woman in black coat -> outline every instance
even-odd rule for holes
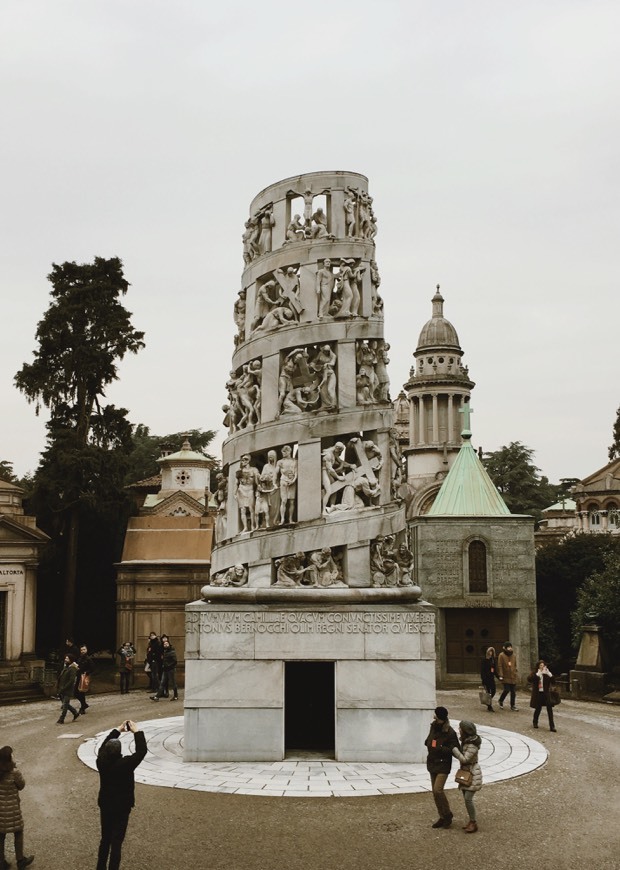
[[[533,727],[538,729],[538,722],[542,707],[546,707],[548,716],[550,731],[555,732],[556,730],[554,723],[553,709],[550,696],[551,687],[555,682],[553,675],[548,669],[544,660],[539,660],[527,679],[532,685],[532,689],[530,701],[530,707],[534,709],[533,720]]]
[[[481,660],[481,682],[490,696],[490,701],[487,707],[488,711],[493,712],[492,700],[496,692],[495,676],[497,672],[497,667],[496,663],[495,650],[493,647],[489,647],[486,651],[485,657]]]

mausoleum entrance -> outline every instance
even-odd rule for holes
[[[480,609],[466,608],[458,609],[445,609],[446,665],[447,674],[479,674],[481,660],[489,646],[494,647],[497,655],[503,644],[509,637],[509,611],[505,609],[479,608]]]
[[[333,757],[335,748],[335,696],[334,681],[335,677],[334,662],[315,662],[291,661],[285,663],[285,753],[297,751],[312,751]]]
[[[0,592],[0,660],[4,660],[6,656],[5,650],[6,646],[6,630],[7,600],[8,592]]]

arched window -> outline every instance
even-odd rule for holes
[[[468,550],[469,582],[469,593],[487,593],[488,589],[487,584],[487,552],[485,544],[481,541],[475,540],[470,543]]]
[[[620,510],[615,502],[613,502],[608,504],[607,508],[608,510],[608,528],[616,530],[616,529],[620,529]]]
[[[589,529],[599,529],[601,524],[601,518],[597,506],[591,506],[588,510],[588,519]]]

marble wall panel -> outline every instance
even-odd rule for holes
[[[433,661],[338,661],[336,667],[336,706],[340,709],[350,708],[405,709],[432,709],[435,705],[435,666]]]
[[[280,363],[279,358],[279,353],[267,355],[263,359],[261,397],[261,422],[274,420],[278,411],[278,390],[279,368]],[[245,452],[252,452],[252,449]]]
[[[248,569],[248,586],[256,588],[268,588],[271,584],[272,571],[271,568],[271,560],[251,564]]]
[[[427,710],[344,709],[337,710],[336,725],[336,757],[338,761],[346,762],[363,761],[388,763],[392,762],[423,763],[426,758],[426,749],[424,743],[432,716],[432,707]]]
[[[360,659],[364,657],[364,642],[365,634],[354,632],[341,632],[338,626],[327,622],[312,627],[300,620],[297,624],[283,624],[275,622],[269,631],[267,626],[264,631],[256,634],[255,641],[255,659],[307,660],[312,661],[328,661],[342,659]],[[302,613],[300,617],[307,615]]]
[[[282,709],[243,709],[209,708],[191,709],[186,706],[185,717],[184,761],[268,761],[281,760],[284,756],[284,718]]]
[[[279,661],[234,661],[204,660],[187,662],[186,679],[185,705],[190,707],[279,708],[283,708],[283,663]]]
[[[200,642],[200,659],[215,659],[230,660],[239,659],[244,660],[253,659],[255,654],[254,645],[254,632],[235,631],[235,625],[228,622],[219,630],[207,630],[212,626],[201,625]],[[227,615],[221,612],[221,616]]]
[[[371,585],[370,580],[369,553],[369,540],[362,541],[358,544],[350,544],[347,549],[347,554],[346,567],[347,575],[346,579],[349,586],[353,588],[369,587]]]
[[[299,443],[297,456],[298,464],[298,478],[297,517],[299,522],[318,518],[321,514],[321,481],[320,477],[321,461],[321,439],[307,439]]]
[[[356,344],[355,340],[341,340],[338,344],[338,403],[340,409],[356,407],[356,360],[355,356]]]

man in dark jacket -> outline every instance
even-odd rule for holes
[[[157,692],[159,685],[161,674],[161,669],[162,649],[160,640],[155,632],[151,631],[149,635],[149,640],[146,653],[146,660],[150,668],[149,677],[150,683],[149,690],[153,692]]]
[[[452,749],[460,745],[456,733],[449,723],[447,708],[439,706],[434,710],[434,717],[425,744],[428,750],[427,761],[427,769],[430,773],[433,797],[439,813],[439,818],[431,827],[436,828],[446,828],[450,827],[453,817],[448,800],[443,790],[452,765]]]
[[[89,656],[87,646],[83,643],[80,648],[80,654],[76,661],[78,666],[78,675],[76,683],[75,696],[80,703],[80,714],[84,715],[89,706],[86,702],[86,692],[90,683],[90,678],[94,668],[93,659]],[[80,689],[80,684],[83,676],[87,677],[86,681],[88,685],[83,684],[84,688]]]
[[[97,765],[100,777],[100,786],[98,798],[101,823],[101,839],[98,852],[97,870],[119,870],[122,845],[124,840],[131,810],[135,804],[134,789],[134,771],[147,754],[146,740],[143,731],[139,730],[135,722],[128,720],[118,729],[113,729],[105,739],[98,752]],[[125,756],[121,755],[120,731],[131,731],[134,735],[135,753]]]
[[[176,680],[176,673],[177,659],[176,652],[168,640],[167,636],[163,635],[162,638],[163,643],[162,672],[161,682],[157,692],[154,696],[150,696],[151,700],[158,701],[160,697],[166,696],[171,688],[173,692],[173,697],[169,700],[178,700],[178,690]]]

